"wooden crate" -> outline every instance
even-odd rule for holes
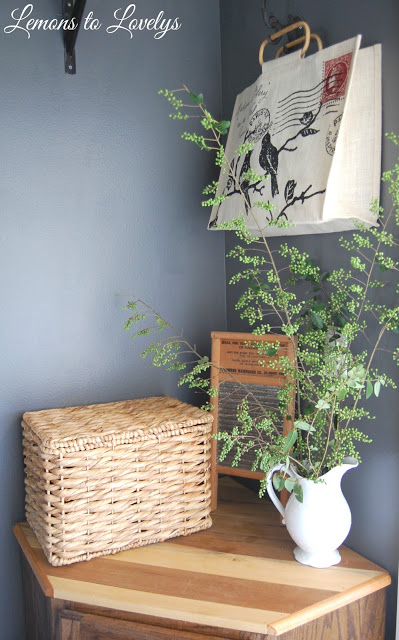
[[[169,397],[158,397],[111,403],[24,413],[23,419],[23,441],[26,478],[26,516],[50,563],[54,565],[68,564],[198,531],[211,526],[210,509],[211,492],[210,479],[210,441],[213,417],[204,411]]]

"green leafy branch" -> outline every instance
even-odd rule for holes
[[[392,208],[386,217],[376,201],[371,208],[381,222],[380,228],[367,229],[362,224],[349,239],[340,239],[340,245],[348,251],[350,267],[322,271],[311,256],[286,243],[272,251],[264,230],[259,227],[248,196],[248,187],[255,189],[261,178],[247,167],[244,182],[237,177],[237,160],[230,164],[225,154],[222,138],[227,133],[230,123],[213,117],[205,105],[203,96],[184,87],[176,91],[160,91],[173,108],[172,119],[195,122],[195,130],[183,132],[182,139],[192,142],[203,151],[214,153],[215,164],[228,179],[229,189],[242,197],[243,215],[237,220],[217,226],[221,229],[237,231],[238,245],[228,254],[240,267],[229,283],[245,287],[235,304],[240,317],[248,322],[255,337],[273,332],[287,336],[291,341],[295,356],[294,362],[283,356],[278,356],[279,346],[278,334],[274,342],[256,346],[260,365],[275,366],[286,378],[286,384],[279,393],[279,415],[288,415],[293,391],[296,395],[296,416],[290,416],[293,431],[284,435],[279,426],[280,416],[262,406],[248,387],[244,388],[244,400],[238,405],[231,432],[216,435],[222,444],[221,458],[234,451],[233,465],[239,464],[242,456],[251,451],[253,455],[253,469],[266,472],[277,464],[282,464],[282,472],[274,480],[276,488],[286,487],[301,499],[299,486],[287,472],[293,466],[299,474],[317,481],[324,472],[350,456],[360,460],[357,444],[371,441],[355,424],[371,418],[367,404],[372,396],[379,397],[383,388],[395,387],[394,381],[374,367],[375,354],[385,351],[383,340],[387,332],[399,333],[399,304],[391,292],[390,276],[399,270],[399,264],[390,253],[399,243],[391,226],[399,226],[399,164],[382,176],[392,198]],[[212,399],[216,392],[209,379],[213,364],[155,311],[140,301],[127,305],[134,312],[125,326],[141,325],[132,337],[156,335],[167,330],[168,335],[152,342],[142,354],[152,356],[154,365],[181,372],[180,384],[185,383]],[[203,189],[204,206],[218,206],[225,200],[216,180]],[[376,289],[390,291],[388,303],[375,303],[370,293]],[[252,216],[260,235],[256,239],[247,231],[245,215]],[[250,154],[252,147],[248,140],[237,151],[238,156]],[[270,219],[269,225],[285,228],[289,222]],[[399,347],[393,351],[394,362],[399,362]],[[398,137],[390,135],[390,139],[397,145]],[[380,328],[373,337],[375,322]],[[252,400],[256,406],[256,415],[252,409]]]

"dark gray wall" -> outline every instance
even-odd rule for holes
[[[395,586],[389,590],[387,639],[394,640],[394,629],[399,529],[399,501],[396,494],[399,478],[398,454],[399,448],[399,431],[398,427],[399,393],[388,390],[381,399],[372,405],[377,420],[363,425],[374,438],[374,443],[362,449],[363,464],[344,478],[343,486],[352,510],[353,526],[346,544],[391,571]],[[312,30],[322,36],[325,46],[331,45],[357,34],[363,34],[362,46],[383,43],[383,132],[399,131],[398,107],[399,95],[397,76],[399,53],[397,30],[399,23],[399,5],[397,0],[383,0],[377,3],[362,0],[323,2],[318,0],[284,1],[271,0],[267,4],[282,23],[287,21],[288,14],[299,15],[310,24]],[[231,115],[236,95],[253,82],[259,74],[258,53],[259,45],[269,34],[262,20],[259,1],[221,0],[223,115],[226,119]],[[301,236],[294,240],[299,248],[307,251],[318,259],[325,271],[345,263],[346,255],[338,249],[338,234],[327,234],[314,236]],[[237,293],[233,287],[227,287],[228,330],[244,330],[248,327],[240,321],[234,309]],[[383,168],[390,168],[394,157],[394,148],[384,141],[383,152]],[[387,371],[399,382],[397,370],[386,358]],[[271,44],[265,49],[265,60],[275,56],[276,50]],[[235,236],[229,233],[226,242],[227,251],[235,243]],[[278,247],[279,238],[271,240],[272,247]],[[227,263],[227,277],[235,270]],[[390,204],[384,198],[382,204]]]
[[[77,46],[77,76],[64,75],[62,38],[58,32],[33,32],[30,39],[22,32],[6,35],[2,29],[11,22],[11,10],[26,4],[3,0],[0,10],[1,111],[0,130],[1,163],[0,174],[0,354],[0,635],[3,640],[24,640],[18,549],[11,532],[12,525],[24,518],[20,419],[25,410],[109,401],[155,394],[185,394],[176,388],[174,377],[137,357],[145,344],[132,343],[122,326],[127,316],[121,309],[129,297],[140,296],[161,311],[203,349],[210,349],[210,330],[225,328],[224,236],[206,232],[208,213],[200,207],[201,189],[209,177],[209,158],[179,138],[179,124],[168,120],[169,106],[156,93],[161,87],[176,88],[185,82],[206,94],[210,108],[220,111],[220,41],[218,0],[137,0],[137,13],[150,18],[162,10],[171,17],[179,16],[183,27],[156,41],[150,32],[138,32],[131,40],[128,33],[107,34],[104,27],[112,23],[112,12],[128,2],[88,0],[86,13],[92,9],[105,25],[100,32],[80,31]],[[60,17],[61,0],[37,0],[34,4],[34,17]]]

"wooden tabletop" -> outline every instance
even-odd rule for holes
[[[340,565],[327,569],[315,569],[297,563],[293,556],[294,544],[279,519],[279,514],[267,500],[260,501],[253,493],[230,478],[224,478],[219,482],[220,496],[217,510],[213,513],[213,528],[195,534],[63,567],[52,567],[47,561],[34,535],[27,524],[15,525],[15,534],[45,594],[50,597],[124,611],[236,630],[277,636],[390,585],[390,577],[387,572],[345,547],[340,548],[342,559]]]

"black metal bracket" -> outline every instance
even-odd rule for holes
[[[286,24],[282,24],[277,17],[273,15],[267,6],[267,0],[262,0],[261,9],[263,19],[267,28],[271,30],[275,33],[290,25],[304,20],[298,16],[288,15],[288,21]],[[302,26],[297,29],[288,33],[287,36],[289,41],[293,41],[299,38],[304,35]],[[271,41],[272,44],[277,44],[281,42],[281,37]]]
[[[64,19],[68,20],[71,24],[76,25],[75,28],[64,31],[64,46],[65,52],[64,56],[65,62],[65,72],[69,74],[76,74],[76,69],[75,46],[85,7],[86,3],[86,0],[62,0],[62,14]]]

